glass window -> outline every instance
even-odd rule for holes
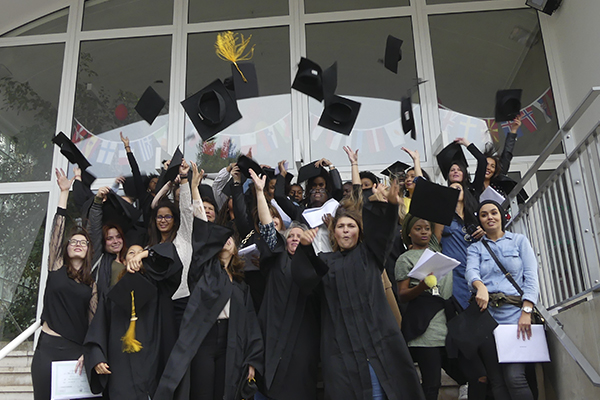
[[[53,150],[51,141],[55,132],[62,68],[64,48],[63,44],[43,45],[0,48],[0,182],[17,182],[50,179]]]
[[[168,102],[171,58],[171,36],[92,41],[81,43],[77,84],[76,88],[72,139],[92,165],[91,172],[98,177],[112,177],[131,174],[125,151],[120,139],[120,131],[130,139],[131,147],[141,170],[147,172],[153,171],[155,166],[155,157],[164,158],[166,154],[161,154],[159,148],[167,149],[168,103],[154,122],[150,125],[138,115],[134,108],[141,96],[148,86],[152,86],[159,95]]]
[[[122,28],[148,26],[171,25],[173,22],[173,0],[86,0],[84,4],[83,31],[92,30]]]
[[[457,3],[472,2],[491,1],[489,0],[426,0],[427,4],[438,4]]]
[[[252,156],[261,163],[274,166],[282,159],[292,160],[292,153],[289,33],[288,26],[237,31],[246,38],[252,36],[249,46],[256,45],[252,61],[255,65],[258,83],[259,97],[240,100],[237,103],[243,118],[227,128],[216,136],[214,140],[203,144],[191,122],[186,115],[185,142],[185,155],[199,164],[207,172],[215,172],[237,159],[241,151],[245,154],[252,149]],[[232,75],[232,64],[217,57],[214,45],[217,36],[216,32],[189,35],[186,97],[195,93],[218,78],[222,80]]]
[[[530,9],[498,11],[429,16],[441,125],[450,140],[456,137],[465,137],[481,148],[485,142],[492,141],[498,150],[502,148],[508,126],[495,123],[494,118],[495,92],[500,89],[523,89],[522,106],[523,123],[518,134],[519,138],[513,155],[537,155],[542,151],[558,129],[543,43],[536,12]],[[560,147],[555,152],[561,152]]]
[[[12,30],[2,35],[2,37],[12,37],[21,36],[40,35],[58,33],[63,33],[67,31],[68,15],[69,8],[65,8],[37,19],[18,28]]]
[[[230,20],[277,16],[288,15],[288,0],[222,0],[218,3],[218,7],[215,7],[215,2],[211,0],[189,0],[189,23]]]
[[[348,165],[348,159],[341,146],[348,145],[355,149],[359,149],[359,164],[375,164],[384,167],[397,160],[411,161],[410,157],[399,149],[403,146],[413,149],[418,149],[423,160],[427,159],[423,144],[423,137],[418,94],[416,85],[417,79],[413,37],[410,17],[401,18],[370,20],[307,25],[306,30],[307,56],[325,69],[334,62],[338,61],[338,82],[336,94],[348,97],[361,103],[358,119],[350,136],[345,136],[325,129],[317,125],[324,105],[311,98],[309,102],[311,134],[311,160],[327,157],[335,164]],[[402,59],[398,65],[398,75],[384,68],[383,60],[388,33],[402,39]],[[417,137],[416,141],[402,131],[400,116],[400,99],[411,92]]]
[[[0,210],[2,214],[0,221],[0,340],[5,341],[11,340],[35,321],[38,295],[38,287],[43,247],[45,220],[48,197],[48,193],[38,193],[34,194],[22,194],[0,195]]]
[[[380,8],[390,7],[405,6],[409,6],[409,0],[372,0],[368,1],[354,0],[339,1],[333,0],[304,0],[306,13],[330,12],[335,11],[341,11]]]

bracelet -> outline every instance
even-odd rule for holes
[[[188,179],[188,174],[179,174],[180,178],[183,179]]]
[[[357,163],[351,163],[351,166],[359,165]]]
[[[128,148],[130,149],[130,146],[124,146],[125,149],[129,149]]]

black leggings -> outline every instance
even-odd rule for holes
[[[62,337],[49,335],[42,331],[39,338],[38,344],[33,357],[31,369],[35,400],[50,400],[51,396],[51,366],[53,361],[58,361],[77,360],[82,354],[83,349],[81,345],[66,339]]]
[[[225,375],[228,323],[228,319],[217,320],[203,341],[191,362],[190,366],[191,374],[190,399],[205,400],[219,400],[223,399],[225,386]]]
[[[410,347],[409,350],[414,362],[418,363],[422,379],[422,386],[426,400],[437,400],[439,391],[441,384],[441,373],[444,355],[444,347]]]

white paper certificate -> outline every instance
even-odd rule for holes
[[[508,324],[506,325],[498,325],[494,332],[499,362],[502,363],[518,363],[541,362],[550,362],[549,352],[545,334],[544,325],[538,324],[531,324],[532,334],[531,339],[525,340],[521,338],[517,339],[517,333],[518,325],[514,324]]]
[[[256,271],[260,269],[253,264],[253,259],[260,257],[260,253],[256,244],[252,244],[239,250],[238,255],[244,259],[245,265],[243,269],[245,271]]]
[[[52,362],[51,379],[51,400],[61,400],[76,399],[92,397],[101,397],[101,394],[96,395],[92,394],[89,385],[85,372],[81,374],[76,373],[75,368],[78,360],[74,360],[70,361],[58,361]]]
[[[456,266],[460,265],[460,262],[443,254],[435,252],[426,248],[424,252],[408,275],[408,277],[414,278],[420,280],[424,280],[431,272],[439,280],[454,269]]]
[[[323,224],[323,216],[327,214],[334,216],[336,211],[339,206],[339,202],[334,199],[330,199],[320,207],[306,209],[302,214],[305,219],[311,228],[313,229]]]

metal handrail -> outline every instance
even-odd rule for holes
[[[41,320],[36,320],[35,322],[4,347],[0,351],[0,360],[1,360],[12,351],[26,340],[38,330],[41,326]]]

